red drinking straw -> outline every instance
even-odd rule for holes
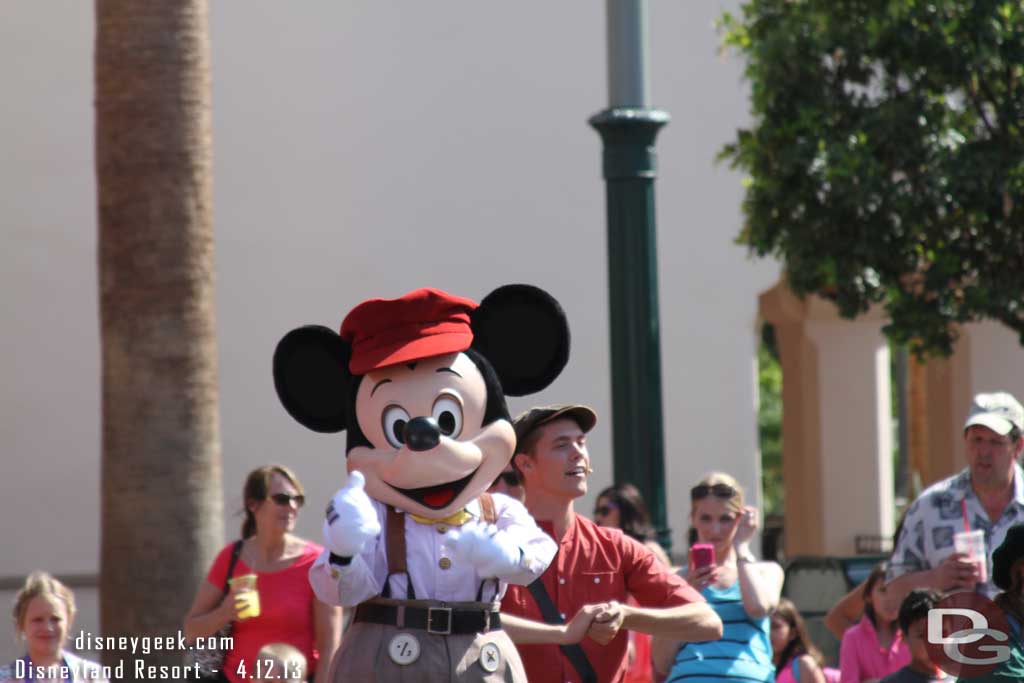
[[[966,533],[970,531],[970,527],[968,517],[966,500],[964,497],[961,501],[961,505],[964,524]]]

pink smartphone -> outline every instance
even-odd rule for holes
[[[691,546],[689,556],[690,564],[694,569],[698,569],[715,564],[715,553],[714,546],[710,544],[699,543]]]

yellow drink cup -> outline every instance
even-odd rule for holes
[[[244,619],[260,616],[260,604],[259,595],[256,588],[258,578],[256,574],[247,574],[233,577],[228,582],[232,590],[236,604],[240,603],[244,603],[238,615],[238,619]]]

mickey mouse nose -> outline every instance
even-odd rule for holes
[[[404,441],[411,451],[427,451],[439,445],[441,432],[437,421],[431,417],[416,417],[409,421],[404,430]]]

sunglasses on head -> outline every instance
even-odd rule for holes
[[[734,497],[737,493],[737,489],[727,484],[720,483],[712,485],[704,484],[699,484],[691,489],[691,500],[696,500],[704,498],[710,494],[716,497],[726,499]]]
[[[281,506],[287,506],[293,501],[295,501],[297,507],[303,507],[306,498],[301,494],[291,495],[284,493],[277,493],[268,496],[268,499]]]
[[[613,510],[618,509],[616,505],[612,503],[607,503],[609,504],[602,505],[595,508],[595,516],[606,516],[610,514]]]
[[[499,474],[495,482],[500,481],[507,486],[511,487],[520,485],[520,479],[518,473],[514,471],[507,471]]]

